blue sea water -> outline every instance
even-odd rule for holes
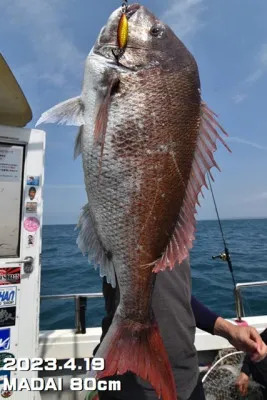
[[[74,231],[75,225],[48,225],[43,227],[43,241],[41,287],[41,295],[95,292],[101,292],[101,281],[98,274],[82,255],[76,244],[77,232]],[[230,273],[226,262],[219,260],[212,260],[212,256],[220,253],[223,249],[223,244],[217,221],[198,221],[196,237],[191,254],[192,277],[193,293],[199,300],[216,312],[225,317],[235,317],[235,305],[233,295],[233,287]],[[222,224],[232,261],[237,282],[267,280],[267,219],[251,220],[223,220]],[[40,330],[74,328],[74,300],[43,300],[41,304]],[[267,288],[244,289],[244,303],[246,315],[258,315],[267,313]],[[87,326],[99,326],[104,313],[104,299],[89,299],[87,303],[86,322]]]

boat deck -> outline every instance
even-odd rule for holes
[[[63,366],[64,362],[69,358],[74,358],[77,360],[76,364],[82,366],[82,359],[85,357],[92,357],[93,350],[99,342],[101,333],[101,328],[88,328],[85,334],[76,334],[74,330],[66,330],[44,331],[40,332],[39,341],[39,356],[42,358],[56,357],[59,361],[58,365]],[[216,356],[218,351],[222,349],[231,348],[231,346],[227,340],[220,337],[211,335],[199,329],[196,329],[195,345],[198,352],[200,369],[205,371],[212,362]],[[74,373],[61,369],[51,372],[43,372],[39,375],[46,378],[51,377],[63,377],[64,387],[66,389],[61,392],[41,392],[41,399],[62,400],[84,400],[84,394],[80,392],[72,392],[68,390],[70,379],[75,376],[86,377],[84,368]],[[256,327],[260,334],[267,326],[267,315],[265,316],[257,316],[244,318],[249,325]],[[228,321],[234,323],[233,319]]]

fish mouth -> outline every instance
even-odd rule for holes
[[[136,3],[134,4],[130,4],[132,5],[127,6],[126,12],[126,16],[129,18],[133,16],[140,8],[141,7],[140,4]]]

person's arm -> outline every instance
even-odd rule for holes
[[[191,296],[191,305],[194,315],[196,323],[197,328],[198,328],[207,332],[211,334],[214,334],[214,327],[216,321],[219,317],[220,316],[210,310],[196,299],[194,296]]]
[[[267,352],[267,348],[261,337],[255,328],[250,326],[241,326],[235,325],[224,319],[220,317],[215,322],[214,330],[214,334],[223,337],[229,341],[237,350],[245,352],[249,354],[250,359],[254,362],[258,362],[265,358]]]
[[[256,329],[250,326],[238,326],[224,319],[211,311],[192,296],[191,299],[191,304],[195,317],[197,327],[209,333],[220,336],[226,339],[238,350],[249,353],[250,359],[255,362],[259,361],[266,356],[266,346]]]

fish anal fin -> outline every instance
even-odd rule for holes
[[[45,112],[41,116],[35,125],[37,126],[43,123],[55,123],[60,124],[80,126],[84,124],[84,119],[83,115],[84,111],[84,106],[80,96],[78,96],[67,100],[56,105]]]
[[[106,251],[98,237],[97,233],[95,229],[95,225],[91,216],[89,204],[86,204],[84,207],[76,228],[80,231],[76,242],[83,255],[88,254],[88,261],[94,265],[95,269],[99,266],[99,272],[101,277],[106,276],[107,282],[111,284],[115,289],[116,285],[115,270],[111,258],[110,253]]]
[[[201,123],[193,162],[190,176],[178,219],[175,229],[163,255],[154,264],[153,272],[158,272],[167,268],[173,269],[176,263],[181,264],[184,259],[188,257],[190,248],[192,248],[192,244],[196,227],[196,205],[199,205],[198,197],[202,190],[203,185],[208,187],[205,178],[206,174],[210,172],[211,167],[219,168],[214,159],[213,154],[217,150],[216,141],[220,140],[230,153],[231,151],[219,133],[220,130],[224,135],[229,136],[217,121],[215,113],[210,110],[203,101],[201,104]]]

